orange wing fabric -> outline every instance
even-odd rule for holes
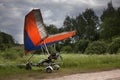
[[[65,32],[54,35],[51,35],[43,41],[42,40],[41,44],[46,44],[60,41],[70,37],[76,34],[76,31],[73,31],[69,32]]]

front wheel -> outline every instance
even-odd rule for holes
[[[60,66],[56,64],[56,65],[53,66],[54,71],[55,70],[59,70]]]

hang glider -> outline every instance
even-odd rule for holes
[[[61,33],[53,35],[49,35],[46,30],[45,27],[42,17],[40,9],[34,9],[28,13],[25,17],[24,30],[24,45],[25,51],[26,53],[30,51],[39,49],[39,48],[47,46],[57,42],[63,40],[72,36],[76,34],[76,31],[66,32]]]

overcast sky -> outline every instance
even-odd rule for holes
[[[14,39],[20,43],[23,43],[23,35],[24,19],[25,15],[31,10],[37,8],[41,9],[42,14],[43,18],[45,24],[50,25],[48,24],[53,24],[57,26],[57,27],[61,27],[63,26],[63,22],[65,18],[66,15],[73,17],[77,16],[78,14],[84,11],[85,11],[86,8],[93,8],[93,9],[99,17],[101,15],[103,10],[107,7],[107,3],[111,1],[111,0],[0,0],[0,31],[8,33],[12,35]],[[120,5],[120,0],[112,0],[113,4],[114,7],[119,7]]]

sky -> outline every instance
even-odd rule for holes
[[[45,24],[48,25],[53,24],[57,26],[58,28],[63,26],[63,22],[65,18],[67,15],[71,17],[75,17],[79,15],[81,13],[85,11],[85,9],[90,8],[92,8],[99,17],[102,14],[103,10],[107,8],[107,3],[111,1],[111,0],[0,0],[0,30],[1,32],[5,32],[13,36],[14,40],[21,44],[23,44],[23,37],[24,19],[26,14],[33,9],[41,9],[42,16]],[[116,7],[114,8],[120,7],[120,0],[112,0],[113,6]]]

